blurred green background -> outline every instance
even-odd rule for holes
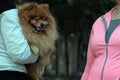
[[[89,36],[92,25],[97,18],[102,15],[116,5],[115,0],[76,0],[16,0],[17,2],[17,4],[22,4],[25,2],[32,2],[45,3],[49,4],[50,8],[50,10],[56,19],[58,26],[58,30],[60,34],[60,37],[57,42],[56,45],[57,50],[56,51],[54,55],[53,54],[51,58],[51,62],[46,68],[45,73],[41,79],[42,80],[80,80],[80,78],[84,69],[85,64],[86,60],[87,45],[88,45]]]

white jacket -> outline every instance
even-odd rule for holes
[[[25,38],[22,32],[22,29],[19,23],[18,14],[18,13],[17,9],[12,9],[7,11],[6,11],[0,14],[0,70],[5,70],[16,71],[25,72],[26,74],[26,69],[24,65],[24,64],[33,63],[38,59],[38,55],[33,55],[30,50],[29,46],[26,39]]]

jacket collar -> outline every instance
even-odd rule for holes
[[[113,11],[118,7],[116,6],[114,7],[103,16],[107,19],[106,20],[109,27],[110,23],[112,16]]]

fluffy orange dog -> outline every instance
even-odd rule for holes
[[[23,33],[28,41],[29,44],[31,49],[34,54],[39,54],[40,56],[37,62],[32,64],[27,64],[26,67],[28,72],[28,76],[33,80],[39,80],[39,79],[42,75],[44,72],[45,66],[49,63],[50,59],[50,57],[55,49],[55,45],[54,45],[56,40],[58,37],[58,33],[56,29],[56,23],[54,18],[51,14],[49,10],[49,5],[47,4],[28,3],[27,3],[23,5],[18,8],[19,12],[18,11],[19,15],[20,23],[22,25]]]

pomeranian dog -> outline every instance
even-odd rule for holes
[[[47,4],[39,4],[32,2],[28,3],[26,3],[18,7],[18,12],[20,23],[22,27],[23,33],[26,38],[27,39],[30,46],[31,51],[35,54],[39,54],[40,55],[38,61],[37,59],[36,63],[31,64],[27,64],[26,67],[26,68],[28,72],[28,76],[33,80],[39,80],[42,75],[44,74],[44,70],[46,66],[49,62],[50,61],[50,57],[55,50],[55,43],[58,37],[58,32],[57,30],[55,18],[53,17],[49,9],[49,5]]]

